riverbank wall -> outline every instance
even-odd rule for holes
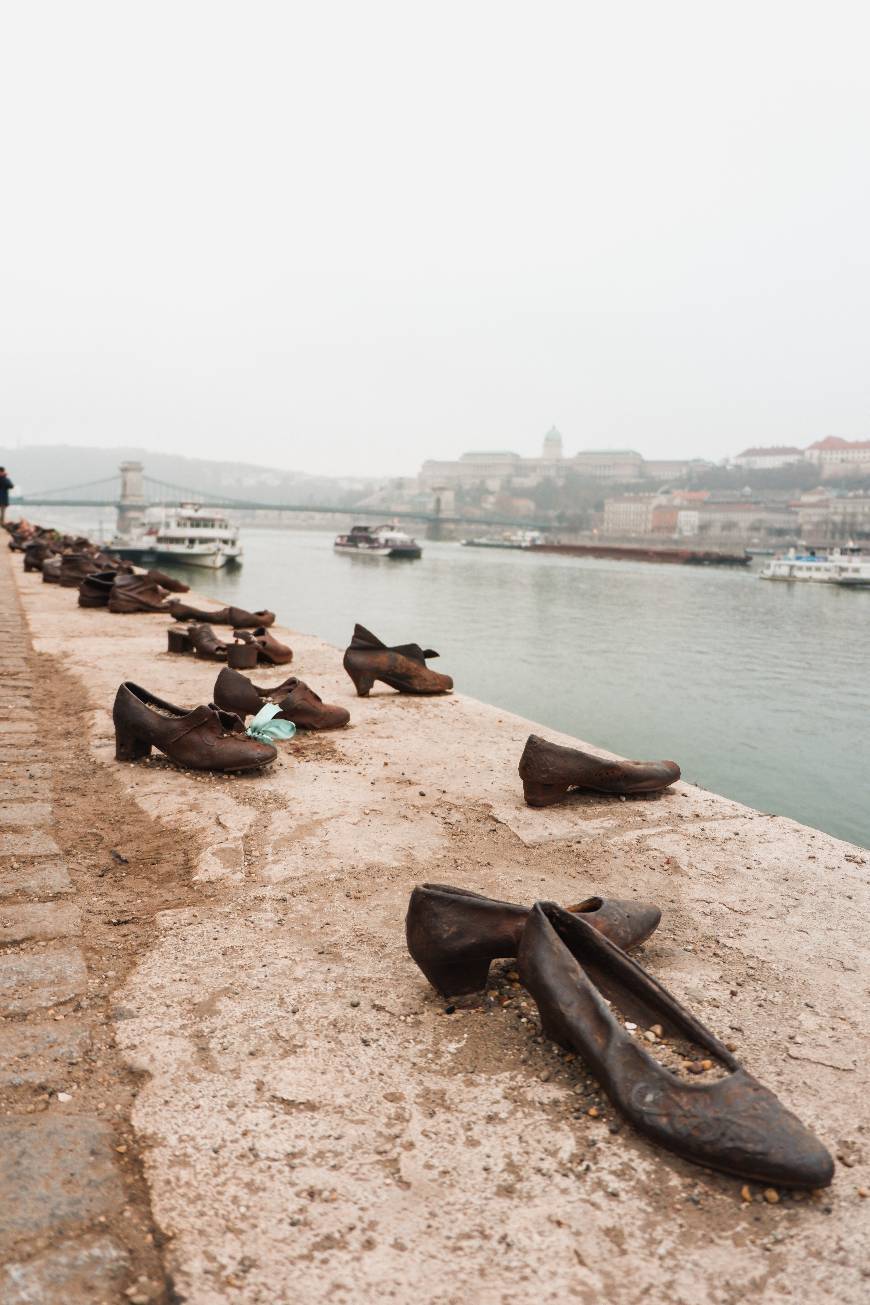
[[[152,1231],[170,1289],[187,1302],[395,1301],[457,1302],[608,1301],[733,1305],[740,1301],[862,1301],[868,1290],[868,1041],[868,853],[821,833],[684,784],[650,801],[583,796],[545,811],[526,808],[515,767],[530,730],[576,746],[578,742],[462,695],[418,700],[380,691],[358,700],[335,648],[310,635],[276,628],[297,652],[291,670],[352,714],[351,727],[334,735],[298,735],[261,777],[224,778],[177,770],[160,757],[124,766],[115,761],[110,709],[118,683],[127,678],[185,706],[210,701],[216,666],[166,653],[167,618],[81,610],[72,591],[44,584],[4,551],[1,567],[15,577],[28,626],[39,723],[29,743],[46,759],[62,758],[65,806],[55,812],[57,846],[84,890],[81,947],[85,958],[110,935],[118,963],[100,958],[112,1042],[131,1080],[128,1146],[141,1167]],[[505,969],[480,1004],[446,1005],[427,985],[404,949],[403,917],[412,886],[426,880],[455,884],[513,901],[573,901],[594,894],[656,901],[664,917],[640,959],[820,1136],[838,1158],[835,1184],[817,1197],[773,1194],[698,1169],[652,1147],[621,1122],[587,1074],[540,1037],[534,1010]],[[381,635],[437,644],[437,630],[403,630]],[[98,1232],[97,1213],[69,1224],[80,1235]],[[45,1118],[59,1118],[68,1105],[49,1093]],[[253,676],[258,683],[280,683],[279,670]],[[31,865],[22,849],[7,874]],[[59,993],[46,1018],[69,1009]],[[124,900],[103,895],[106,876]]]

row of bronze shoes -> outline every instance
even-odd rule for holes
[[[413,889],[405,922],[408,951],[433,987],[445,998],[465,997],[485,991],[492,960],[514,958],[518,980],[537,1005],[543,1035],[582,1060],[620,1113],[648,1139],[687,1160],[742,1178],[776,1186],[819,1189],[831,1184],[835,1167],[829,1151],[776,1096],[743,1068],[730,1050],[627,952],[641,945],[657,928],[662,914],[654,904],[596,897],[566,908],[551,902],[536,902],[530,910],[448,885],[425,884]]]

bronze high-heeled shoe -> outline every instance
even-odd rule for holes
[[[193,624],[186,628],[172,626],[167,632],[167,651],[172,653],[191,654],[201,659],[216,661],[226,661],[228,653],[228,646],[220,640],[210,626],[205,624]]]
[[[255,628],[251,631],[245,629],[239,630],[234,634],[234,638],[241,643],[256,648],[256,660],[265,664],[281,665],[290,663],[293,658],[293,652],[290,647],[282,644],[263,626]]]
[[[424,695],[432,695],[448,692],[454,687],[452,678],[429,669],[425,664],[426,659],[437,657],[438,653],[431,649],[423,649],[417,644],[388,647],[358,623],[354,629],[352,640],[344,655],[343,664],[354,684],[359,696],[367,696],[376,680],[380,680],[402,693]]]
[[[823,1144],[767,1089],[744,1069],[724,1045],[631,957],[589,925],[582,915],[572,914],[551,903],[538,903],[530,912],[520,941],[518,964],[520,980],[537,1003],[545,1036],[581,1056],[615,1105],[637,1129],[658,1144],[688,1160],[747,1179],[775,1185],[821,1188],[833,1181],[833,1160]],[[647,1031],[656,1023],[663,1038],[679,1036],[700,1047],[729,1072],[726,1077],[705,1081],[682,1079],[659,1063],[616,1019],[607,1002]]]
[[[118,688],[113,709],[116,743],[116,760],[131,761],[146,758],[155,746],[179,766],[216,771],[244,771],[258,769],[274,761],[277,756],[275,747],[247,736],[242,721],[236,716],[205,705],[189,711],[162,700],[131,682],[125,682]]]
[[[350,721],[350,713],[338,705],[326,704],[307,684],[293,676],[273,689],[261,688],[233,669],[225,668],[218,675],[213,692],[214,703],[224,710],[235,713],[243,719],[258,712],[268,701],[280,707],[277,718],[292,721],[299,729],[322,730],[341,728]]]
[[[644,762],[609,760],[578,749],[558,745],[535,735],[529,735],[518,768],[523,785],[525,802],[531,806],[545,806],[563,800],[571,790],[586,790],[617,795],[650,794],[661,791],[680,779],[680,767],[673,761]]]
[[[447,885],[424,884],[416,886],[411,895],[406,920],[406,937],[408,950],[433,987],[446,996],[465,995],[482,990],[486,984],[490,963],[495,959],[516,957],[528,910],[521,906],[488,898],[468,890]],[[583,917],[589,924],[623,948],[638,947],[656,930],[661,918],[661,910],[651,903],[592,897],[566,909]]]

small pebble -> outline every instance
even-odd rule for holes
[[[352,999],[349,1004],[353,1008],[359,1007],[360,1003],[359,999]]]
[[[658,1040],[656,1033],[651,1029],[644,1032],[644,1039],[651,1043],[656,1043]]]
[[[71,1094],[64,1092],[57,1092],[57,1100],[64,1103],[69,1102],[73,1099]]]
[[[700,1074],[704,1072],[704,1067],[703,1062],[695,1061],[685,1063],[685,1067],[691,1074]]]
[[[858,1187],[857,1192],[858,1196],[863,1199],[867,1199],[870,1195],[870,1189],[863,1187]]]
[[[654,1033],[658,1037],[663,1037],[663,1026],[659,1024],[653,1024],[650,1028],[650,1032]]]
[[[744,1185],[741,1189],[740,1194],[742,1201],[749,1204],[752,1200],[752,1194],[748,1185]]]
[[[592,1118],[598,1118],[600,1113],[597,1107],[592,1106],[587,1109],[587,1115]]]
[[[706,1060],[701,1061],[701,1066],[704,1071],[709,1070],[713,1068],[713,1061],[709,1059],[704,1059]]]
[[[764,1190],[763,1195],[766,1202],[770,1204],[774,1204],[778,1203],[780,1199],[778,1191],[772,1188],[768,1188]]]

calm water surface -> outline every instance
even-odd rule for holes
[[[442,653],[435,666],[453,675],[459,690],[632,758],[675,758],[686,779],[765,811],[784,814],[870,848],[870,591],[851,592],[827,585],[762,583],[755,572],[558,557],[426,543],[420,562],[397,562],[333,554],[331,533],[246,529],[244,566],[214,574],[193,568],[184,576],[202,592],[251,608],[271,607],[281,623],[319,635],[343,648],[358,620],[388,643],[417,641]]]

